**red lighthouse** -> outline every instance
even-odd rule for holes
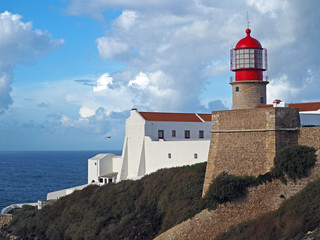
[[[246,32],[247,36],[239,41],[234,49],[231,49],[230,53],[231,57],[231,70],[235,72],[235,80],[232,79],[230,83],[232,85],[233,99],[233,109],[242,109],[253,108],[257,107],[262,104],[266,104],[266,86],[269,82],[263,79],[263,71],[267,71],[267,50],[262,47],[259,41],[254,38],[250,37],[251,30],[247,28]]]

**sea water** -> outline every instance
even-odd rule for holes
[[[0,211],[6,206],[13,203],[23,203],[36,202],[39,200],[46,200],[47,193],[50,192],[85,184],[87,183],[87,179],[88,159],[99,153],[114,153],[121,156],[121,151],[102,151],[98,150],[96,151],[0,151]]]

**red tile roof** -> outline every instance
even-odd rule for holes
[[[159,121],[178,122],[202,122],[202,120],[194,113],[170,113],[152,112],[139,112],[140,114],[145,120],[150,121]],[[211,114],[199,114],[200,117],[205,121],[211,121]]]
[[[212,119],[212,114],[197,114],[205,121],[210,121],[211,123]]]
[[[309,102],[305,103],[294,103],[288,104],[289,107],[294,108],[299,108],[300,113],[301,112],[306,111],[316,111],[320,109],[320,102]],[[257,108],[273,107],[273,105],[272,104],[269,104],[265,105],[261,105]]]

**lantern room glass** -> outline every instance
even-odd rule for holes
[[[235,52],[235,69],[239,69],[243,68],[248,69],[246,68],[263,69],[263,58],[262,49],[236,49]]]

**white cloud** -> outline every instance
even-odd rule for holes
[[[117,18],[115,22],[115,26],[117,26],[125,29],[128,30],[133,26],[138,16],[137,16],[136,12],[132,11],[123,11],[121,15]]]
[[[101,59],[111,59],[126,65],[122,72],[102,74],[99,78],[84,77],[82,82],[78,82],[71,86],[64,82],[63,86],[68,86],[67,90],[60,92],[54,85],[38,94],[36,103],[45,102],[49,106],[40,110],[48,113],[48,117],[41,120],[45,129],[58,131],[57,128],[77,134],[80,129],[87,134],[96,133],[101,135],[110,132],[118,132],[132,107],[136,107],[140,110],[155,111],[209,111],[215,109],[225,109],[221,99],[228,99],[231,95],[228,74],[233,75],[229,70],[229,51],[241,38],[245,37],[246,19],[246,12],[249,11],[252,36],[258,39],[268,50],[269,70],[265,75],[269,75],[271,80],[268,86],[268,99],[270,103],[276,98],[289,102],[295,102],[319,99],[320,70],[318,60],[318,39],[320,39],[320,16],[317,11],[320,5],[319,1],[310,1],[303,3],[297,0],[289,1],[246,0],[218,1],[203,0],[187,1],[152,0],[145,2],[134,0],[73,0],[68,8],[68,12],[76,15],[85,14],[102,19],[107,8],[121,9],[122,13],[108,24],[105,34],[95,40]],[[67,105],[69,110],[52,116],[49,111],[58,112],[59,106]],[[38,123],[26,118],[26,126],[36,127]],[[49,88],[54,97],[44,96]],[[29,58],[19,58],[20,63]],[[203,97],[204,92],[212,94]],[[56,101],[58,95],[63,101]],[[37,37],[36,31],[32,31],[28,29]],[[304,15],[308,11],[308,18]],[[208,85],[211,91],[207,90]]]
[[[48,115],[33,121],[24,109],[25,126],[30,128],[43,127],[48,132],[46,137],[50,137],[50,131],[60,131],[61,135],[69,132],[75,135],[80,133],[88,135],[96,133],[95,137],[111,132],[115,134],[123,128],[124,120],[128,115],[129,108],[136,107],[140,110],[155,111],[208,111],[216,109],[224,109],[224,104],[231,95],[228,75],[234,75],[229,70],[229,49],[235,46],[238,40],[244,37],[247,24],[246,14],[248,10],[253,37],[257,38],[268,51],[269,69],[266,73],[271,79],[268,88],[268,101],[272,102],[276,98],[288,102],[319,101],[320,70],[318,59],[318,43],[320,38],[319,17],[320,2],[315,0],[308,1],[292,0],[241,0],[221,1],[199,0],[152,0],[148,1],[132,0],[72,0],[67,12],[76,15],[85,14],[103,20],[108,8],[122,10],[119,16],[106,24],[107,28],[104,35],[95,40],[101,59],[110,59],[121,63],[125,66],[122,72],[103,74],[99,77],[84,77],[76,83],[71,84],[67,81],[53,86],[51,84],[28,97],[36,99],[23,104],[28,106],[46,103],[49,107],[36,109]],[[0,56],[0,69],[8,69],[0,74],[0,91],[9,92],[13,66],[20,63],[30,62],[59,42],[51,40],[50,35],[32,29],[32,24],[22,22],[20,17],[9,14],[4,25],[10,30],[6,32],[4,27],[0,28],[4,35],[8,34],[6,38],[0,38],[0,50],[5,54]],[[11,97],[0,92],[0,101],[8,103]],[[8,58],[9,65],[2,65],[2,56]],[[36,38],[41,43],[37,49],[33,47]],[[17,102],[12,107],[22,109],[22,105]],[[13,41],[22,44],[23,48],[18,45],[11,45]],[[22,43],[18,41],[22,39],[27,39]]]
[[[168,0],[151,0],[147,1],[133,0],[77,0],[71,0],[71,5],[67,8],[67,12],[72,15],[77,15],[86,14],[98,19],[103,19],[103,12],[109,8],[114,9],[118,9],[143,10],[152,10],[156,9],[161,12],[162,11],[173,11],[180,12],[185,10],[188,6],[184,0],[178,0],[174,1]]]
[[[126,44],[115,39],[106,37],[101,37],[96,40],[100,56],[105,59],[114,57],[115,56],[122,53],[126,52],[129,48],[130,47]]]
[[[130,87],[134,87],[142,89],[146,89],[146,88],[148,85],[150,81],[146,74],[142,72],[140,72],[136,77],[134,80],[129,81],[129,82],[128,86]]]
[[[107,86],[112,84],[112,77],[107,73],[103,74],[102,76],[98,78],[97,82],[97,86],[94,86],[93,89],[94,92],[100,91],[104,90],[108,88],[109,87]]]
[[[95,110],[88,107],[83,106],[83,107],[80,108],[79,113],[82,118],[85,118],[90,117],[94,115],[95,115]]]
[[[295,88],[291,86],[287,75],[284,74],[278,78],[275,78],[270,80],[270,84],[268,85],[267,98],[269,104],[273,102],[275,99],[279,99],[287,102],[295,96],[304,90],[304,88]]]
[[[63,40],[53,40],[50,35],[39,30],[32,30],[32,22],[24,22],[21,20],[22,16],[6,11],[0,14],[0,66],[0,114],[6,110],[12,102],[10,94],[11,90],[11,86],[13,79],[13,72],[16,65],[19,64],[32,63],[36,58],[41,56],[49,50],[63,43]]]
[[[202,12],[194,16],[177,16],[172,14],[135,12],[134,16],[134,21],[130,22],[131,31],[116,27],[107,32],[105,36],[98,39],[98,47],[100,55],[103,59],[112,57],[112,59],[123,62],[128,66],[126,71],[113,76],[113,81],[115,85],[119,85],[125,88],[130,87],[129,92],[133,98],[134,105],[139,105],[151,110],[176,111],[194,111],[201,105],[198,98],[204,88],[206,78],[223,74],[227,71],[228,58],[223,60],[220,67],[215,66],[214,70],[209,70],[212,61],[211,60],[215,53],[219,54],[220,50],[212,41],[218,42],[220,41],[227,45],[231,45],[230,39],[228,39],[229,33],[224,36],[221,34],[216,35],[213,29],[219,29],[214,24],[214,20],[203,19]],[[120,48],[116,47],[110,47],[110,41],[106,39],[121,39],[121,43]],[[118,23],[123,16],[122,15],[114,21]],[[229,51],[229,47],[225,47],[227,52]],[[122,44],[127,47],[122,48]],[[131,98],[127,94],[126,98]],[[103,39],[107,41],[100,41]]]
[[[257,9],[263,14],[270,13],[272,18],[276,18],[278,17],[278,13],[284,12],[284,11],[288,10],[289,6],[289,2],[286,0],[279,1],[277,0],[267,0],[269,1],[263,0],[247,0],[247,2],[250,6],[254,6]]]

